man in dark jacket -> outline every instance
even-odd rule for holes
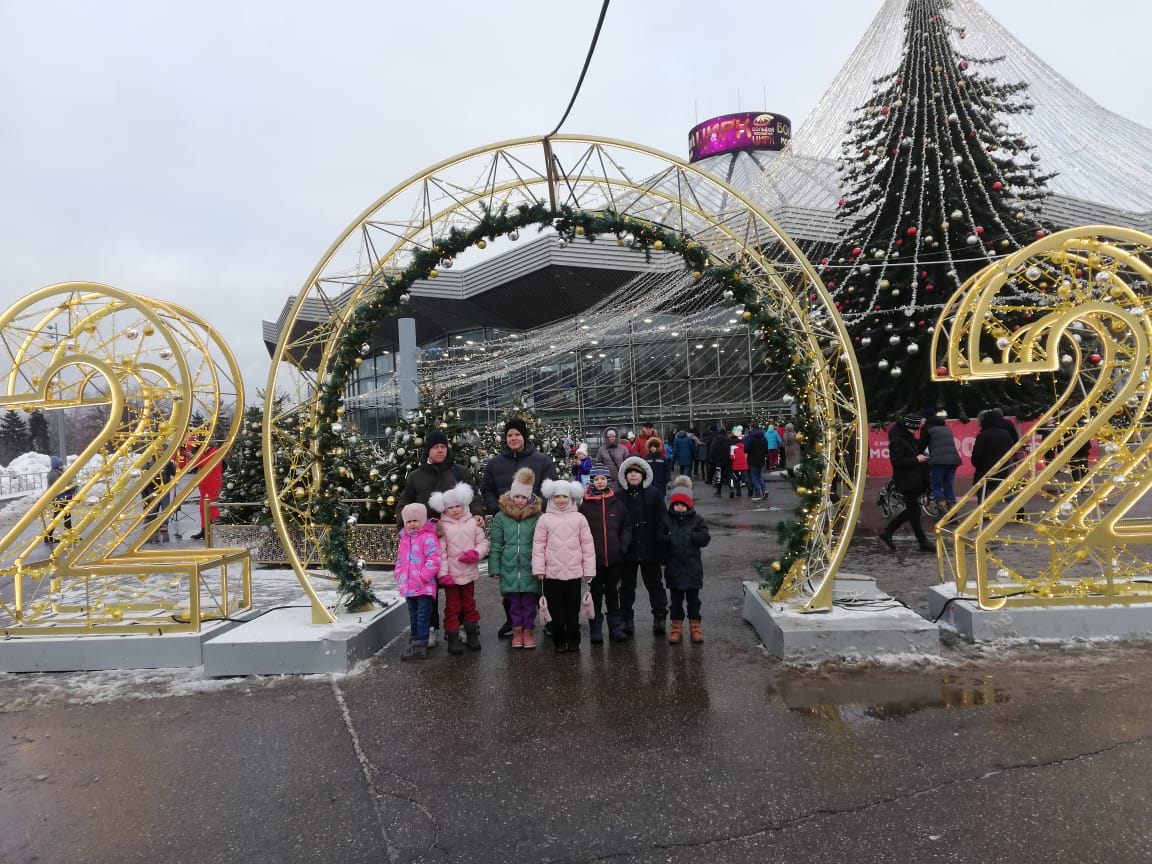
[[[486,465],[480,491],[488,514],[495,514],[499,509],[499,497],[510,489],[517,469],[528,467],[535,473],[534,494],[540,498],[540,487],[544,480],[558,478],[555,464],[550,456],[539,451],[529,439],[527,426],[524,420],[514,416],[505,423],[504,436],[505,443],[500,452],[492,457]]]
[[[468,470],[455,463],[445,435],[440,429],[432,429],[425,438],[426,458],[424,464],[410,471],[405,479],[403,488],[396,505],[397,522],[399,529],[404,527],[400,514],[404,506],[415,502],[427,506],[433,493],[449,491],[461,482],[472,484],[472,479]],[[474,496],[469,510],[483,523],[483,506],[478,497]]]
[[[667,531],[664,521],[664,497],[652,485],[653,476],[651,466],[644,459],[634,456],[626,460],[619,471],[619,479],[623,489],[621,496],[628,510],[632,526],[631,540],[621,578],[620,607],[623,631],[630,636],[634,631],[633,605],[635,600],[638,568],[648,593],[653,617],[653,635],[664,635],[668,600],[662,579],[661,566],[666,548]]]
[[[592,534],[596,557],[596,575],[589,585],[596,615],[589,623],[591,644],[603,644],[603,622],[602,599],[607,611],[609,634],[612,641],[621,642],[626,639],[620,614],[619,595],[621,572],[631,541],[631,519],[627,508],[609,484],[608,467],[597,464],[591,469],[590,483],[579,509],[588,522]]]
[[[936,552],[936,547],[927,538],[921,523],[921,511],[919,497],[924,489],[923,465],[929,458],[920,451],[920,444],[912,431],[920,426],[920,418],[913,414],[903,418],[889,429],[889,456],[893,472],[893,482],[904,502],[904,510],[891,519],[878,536],[881,541],[891,549],[896,550],[892,538],[894,533],[904,522],[908,522],[917,540],[921,551]]]
[[[676,434],[672,443],[672,459],[680,475],[691,477],[695,451],[695,444],[685,430],[681,429]]]
[[[984,484],[980,491],[980,502],[998,487],[1011,471],[1013,466],[1008,463],[994,474],[990,474],[991,467],[1013,448],[1015,443],[1011,434],[1004,424],[1004,419],[998,409],[991,409],[981,413],[979,420],[980,430],[975,439],[971,456],[974,473],[973,481],[974,485],[984,479]]]
[[[751,495],[763,499],[768,497],[763,478],[763,469],[769,454],[769,448],[766,432],[753,421],[744,439],[744,451],[748,466],[748,472],[751,485]]]
[[[488,461],[481,484],[481,493],[487,512],[494,515],[499,509],[499,498],[510,489],[517,471],[525,467],[531,469],[535,476],[533,491],[535,498],[542,500],[541,485],[545,479],[557,480],[556,466],[550,456],[537,450],[528,438],[528,430],[525,421],[519,417],[513,417],[505,422],[504,437],[505,443],[501,451]],[[510,614],[511,596],[506,594],[502,596],[507,619],[497,633],[499,638],[508,638],[514,634]]]
[[[731,452],[729,436],[722,429],[715,431],[709,451],[712,474],[709,478],[710,482],[715,482],[715,495],[720,497],[722,488],[728,485],[731,475]],[[717,469],[719,469],[719,477],[714,476]]]

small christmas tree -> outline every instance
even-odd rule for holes
[[[868,414],[873,423],[925,408],[942,408],[955,415],[972,415],[991,404],[1026,416],[1051,400],[1051,383],[1033,380],[1019,384],[997,381],[966,385],[931,382],[931,334],[944,303],[967,279],[994,260],[1027,245],[1047,233],[1038,217],[1040,200],[1047,194],[1038,156],[1005,118],[1031,109],[1024,83],[1003,84],[981,71],[1003,58],[979,60],[960,53],[956,46],[967,34],[947,21],[951,0],[909,0],[906,11],[904,52],[896,70],[875,82],[875,93],[850,121],[840,167],[846,192],[839,203],[846,230],[839,246],[821,262],[821,272],[849,328],[868,391]]]
[[[220,518],[221,523],[244,524],[270,524],[271,520],[262,454],[263,406],[247,406],[244,412],[244,418],[234,444],[225,461],[222,480],[223,485],[219,496]]]

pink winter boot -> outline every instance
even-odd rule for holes
[[[523,647],[527,649],[534,649],[536,646],[536,642],[534,634],[534,628],[522,627],[523,637]]]
[[[521,648],[525,647],[524,642],[524,628],[517,626],[513,627],[512,648]]]

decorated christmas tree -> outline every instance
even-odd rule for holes
[[[244,418],[233,446],[225,460],[219,501],[221,522],[235,524],[270,524],[271,520],[262,454],[263,407],[254,405],[245,408]]]
[[[994,260],[1035,241],[1047,232],[1038,217],[1047,182],[1029,142],[1011,127],[1011,116],[1032,109],[1025,95],[1027,83],[1001,83],[990,74],[999,58],[979,60],[960,52],[967,33],[948,21],[951,0],[909,0],[906,10],[904,49],[899,65],[890,75],[876,81],[873,95],[850,119],[840,164],[844,192],[839,211],[845,227],[839,247],[821,261],[820,270],[851,333],[867,390],[869,418],[876,423],[928,407],[965,417],[992,405],[1029,416],[1051,399],[1051,383],[1037,380],[972,384],[932,383],[930,366],[932,330],[946,301],[968,278]],[[990,337],[989,354],[996,348]]]
[[[377,503],[382,524],[394,524],[397,501],[408,473],[423,464],[426,458],[425,441],[427,434],[435,428],[445,433],[452,452],[454,462],[470,472],[470,481],[478,494],[483,472],[484,462],[480,432],[463,425],[460,410],[450,399],[430,386],[421,386],[421,407],[399,420],[396,426],[385,428],[380,453],[370,479],[381,484],[382,489]]]

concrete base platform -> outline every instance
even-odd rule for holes
[[[241,625],[234,621],[206,622],[199,633],[120,635],[91,635],[32,637],[15,636],[5,640],[0,648],[0,672],[54,672],[197,667],[203,663],[203,646],[207,641]]]
[[[364,613],[341,613],[336,623],[319,625],[311,623],[311,610],[307,607],[275,609],[204,644],[203,661],[205,677],[291,674],[346,673],[359,661],[371,656],[410,625],[407,607],[403,601],[395,601],[388,607]]]
[[[973,595],[959,595],[954,584],[944,584],[928,588],[929,615],[970,642],[986,642],[1011,639],[1067,640],[1076,639],[1099,639],[1152,640],[1152,607],[1147,604],[1098,606],[1055,606],[1043,608],[1006,607],[995,611],[980,610]]]
[[[790,661],[821,662],[847,658],[872,658],[884,656],[932,657],[940,654],[939,632],[936,626],[895,601],[889,607],[885,603],[890,597],[877,589],[869,577],[845,574],[834,583],[833,596],[838,602],[830,612],[804,613],[798,603],[780,603],[767,601],[754,581],[744,582],[745,598],[743,616],[756,630],[770,654]],[[869,605],[862,608],[851,608],[852,600]]]

